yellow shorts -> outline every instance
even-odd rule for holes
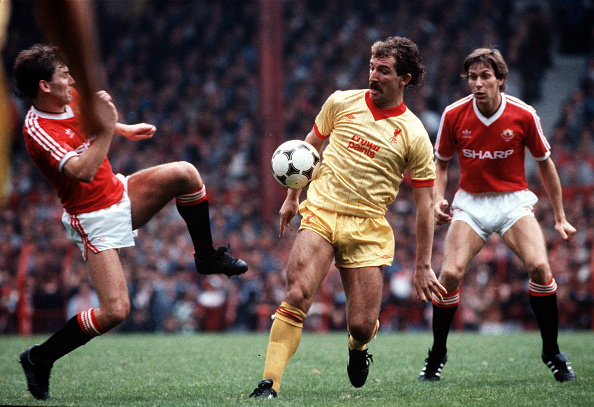
[[[384,217],[374,218],[366,218],[347,215],[341,215],[312,206],[306,201],[300,205],[300,213],[302,217],[300,228],[312,230],[327,240],[335,248],[335,262],[337,267],[352,268],[392,265],[395,243],[392,228]]]

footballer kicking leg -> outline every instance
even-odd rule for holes
[[[118,325],[123,321],[129,312],[130,306],[127,286],[117,249],[108,249],[97,253],[88,252],[87,265],[91,278],[99,299],[100,307],[96,309],[92,308],[75,315],[59,330],[43,343],[39,345],[34,345],[21,353],[20,361],[26,377],[28,389],[35,398],[44,400],[49,398],[49,377],[54,362],[65,355]]]
[[[175,198],[178,211],[185,221],[195,249],[194,258],[198,272],[204,275],[213,274],[223,274],[229,277],[245,273],[249,267],[244,261],[225,254],[228,248],[224,246],[214,249],[210,225],[209,208],[205,186],[198,171],[192,164],[185,162],[175,162],[157,166],[140,171],[128,177],[128,191],[132,207],[132,218],[134,230],[144,225],[172,199]]]
[[[558,314],[556,290],[557,286],[551,272],[546,251],[545,241],[539,224],[532,214],[521,218],[507,231],[502,236],[503,240],[517,256],[521,259],[529,274],[529,295],[530,303],[538,323],[542,340],[542,351],[541,356],[543,361],[552,371],[556,380],[560,382],[572,381],[576,380],[576,375],[568,362],[568,358],[565,352],[561,352],[558,345]]]
[[[444,245],[444,263],[438,281],[447,289],[447,294],[440,300],[434,297],[433,302],[433,320],[432,324],[433,338],[433,344],[425,360],[425,364],[419,376],[418,381],[440,381],[441,371],[447,361],[447,339],[452,322],[460,300],[459,287],[467,266],[485,244],[485,240],[467,223],[457,219],[451,225],[447,233]]]
[[[298,232],[289,257],[286,272],[287,285],[283,301],[277,310],[271,327],[263,376],[263,380],[259,382],[257,388],[251,393],[250,398],[276,398],[279,391],[283,373],[290,359],[297,349],[300,341],[304,319],[313,302],[314,297],[327,273],[334,257],[334,247],[320,235],[308,229],[302,229]]]
[[[352,268],[340,268],[341,278],[343,283],[346,299],[347,324],[349,333],[348,343],[349,355],[347,366],[347,371],[351,384],[355,387],[361,387],[365,384],[369,371],[369,365],[373,360],[372,355],[368,353],[368,344],[375,336],[379,327],[378,319],[380,311],[383,281],[382,267],[377,266],[372,267]]]

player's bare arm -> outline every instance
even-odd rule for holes
[[[421,301],[426,302],[430,300],[434,296],[441,299],[443,294],[447,293],[446,289],[440,284],[434,272],[431,267],[431,257],[433,241],[434,227],[434,223],[432,217],[433,187],[414,187],[413,191],[416,207],[417,215],[416,220],[417,242],[416,265],[414,280],[414,284],[418,295]]]
[[[115,124],[117,121],[117,111],[109,95],[105,92],[98,92],[98,100],[102,105],[102,109],[105,113],[102,117],[104,124],[105,131],[101,133],[97,133],[93,142],[87,150],[80,154],[69,159],[63,166],[63,172],[68,176],[78,181],[87,183],[92,181],[96,174],[100,166],[107,155],[114,134]]]
[[[105,114],[104,105],[94,96],[97,91],[104,88],[107,81],[104,69],[99,57],[99,43],[96,38],[98,30],[94,8],[85,2],[74,0],[56,0],[52,1],[36,0],[34,4],[38,22],[52,43],[58,44],[67,57],[74,76],[77,80],[77,86],[80,96],[79,108],[81,112],[82,121],[85,131],[89,134],[101,133],[107,130],[103,116]]]
[[[448,161],[443,161],[436,158],[435,160],[436,174],[436,178],[434,188],[434,196],[433,200],[434,204],[433,208],[435,220],[438,225],[448,224],[451,223],[451,216],[446,211],[449,203],[444,197],[447,184],[447,175]]]
[[[555,228],[561,236],[563,240],[568,241],[571,239],[576,232],[576,229],[567,221],[562,200],[562,190],[560,181],[554,163],[550,157],[543,161],[538,161],[539,169],[542,181],[552,206],[555,218]]]
[[[288,189],[287,196],[279,212],[280,218],[280,238],[284,235],[285,228],[289,225],[293,217],[298,213],[299,203],[299,198],[301,193],[301,189]],[[310,144],[321,154],[322,148],[325,140],[321,139],[317,136],[312,127],[312,129],[307,135],[304,141],[308,142]]]
[[[299,197],[301,193],[302,189],[288,189],[287,196],[279,212],[280,218],[280,232],[279,237],[283,237],[285,229],[290,223],[294,216],[298,213],[299,205]]]
[[[318,137],[315,133],[313,129],[308,133],[308,134],[305,139],[305,141],[312,145],[318,152],[321,155],[322,150],[325,140],[322,139]]]

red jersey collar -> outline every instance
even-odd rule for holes
[[[365,94],[365,99],[367,106],[372,113],[373,116],[376,121],[392,117],[398,116],[404,113],[407,109],[404,102],[394,108],[384,109],[379,108],[370,98],[369,90],[367,90]]]

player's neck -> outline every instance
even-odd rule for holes
[[[488,118],[495,114],[501,105],[502,101],[502,97],[500,93],[498,93],[496,98],[495,98],[479,102],[477,99],[477,106],[482,115]]]
[[[33,101],[33,105],[37,110],[48,113],[57,114],[64,113],[66,110],[66,105],[59,105],[39,98],[34,100]]]

